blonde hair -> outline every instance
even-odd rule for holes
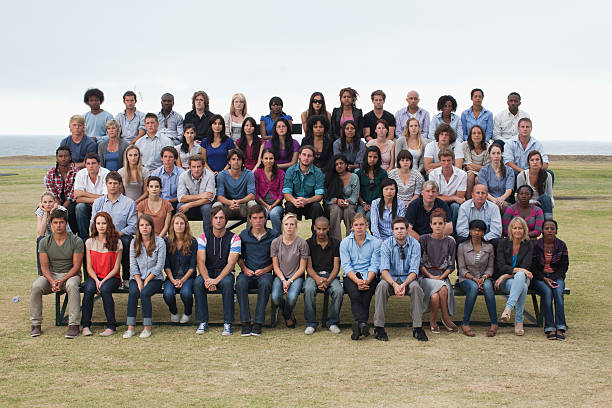
[[[113,119],[111,119],[107,121],[105,125],[105,129],[107,129],[110,127],[111,127],[115,128],[118,132],[119,134],[121,127],[119,123],[119,122]]]
[[[297,227],[298,220],[297,219],[297,215],[293,213],[288,213],[286,214],[285,214],[282,220],[282,229],[283,235],[285,232],[284,225],[286,221],[290,219],[294,219]]]
[[[406,123],[406,125],[402,134],[405,138],[407,143],[409,139],[409,125],[411,121],[416,121],[418,126],[417,138],[417,142],[418,148],[419,150],[423,151],[424,147],[422,141],[422,137],[420,136],[421,132],[421,129],[420,124],[418,119],[414,118],[409,118]]]
[[[514,225],[514,224],[519,223],[521,226],[523,230],[523,235],[521,239],[521,243],[523,241],[529,241],[528,227],[525,221],[522,217],[517,216],[512,219],[509,224],[507,234],[508,232],[508,236],[512,241],[513,237],[511,232]]]
[[[86,134],[86,125],[85,118],[81,115],[74,115],[70,117],[69,122],[69,126],[73,123],[71,122],[76,122],[80,124],[85,128],[84,130],[84,134]]]
[[[365,215],[365,214],[358,212],[354,215],[352,222],[351,220],[351,226],[353,225],[356,220],[362,220],[367,224],[365,225],[369,225],[369,224]]]
[[[126,148],[124,155],[124,176],[123,174],[124,182],[124,186],[129,184],[135,180],[131,180],[131,171],[132,169],[129,161],[127,157],[128,152],[132,150],[137,150],[139,154],[138,161],[136,165],[137,176],[136,180],[138,184],[142,184],[143,179],[142,168],[142,155],[139,148],[135,145],[131,145]]]
[[[235,109],[233,104],[235,99],[237,99],[241,100],[244,104],[243,111],[240,113],[244,116],[246,116],[247,112],[247,103],[245,95],[241,93],[236,93],[232,96],[231,100],[230,109],[230,115],[236,115]]]
[[[44,191],[41,196],[40,201],[42,203],[44,197],[47,196],[52,197],[50,198],[55,199],[55,197],[53,193],[49,191]]]

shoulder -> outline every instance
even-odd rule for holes
[[[156,247],[165,248],[166,244],[164,239],[156,235],[155,240]]]

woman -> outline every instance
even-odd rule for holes
[[[455,302],[453,288],[448,277],[454,269],[455,263],[455,241],[450,237],[443,234],[445,223],[446,213],[442,208],[435,208],[430,215],[430,222],[432,233],[421,235],[419,241],[421,248],[421,259],[419,279],[419,283],[424,293],[424,310],[430,310],[430,328],[433,333],[441,333],[437,322],[437,311],[441,310],[442,323],[448,331],[455,331],[459,330],[449,317],[455,313]]]
[[[501,316],[502,322],[510,322],[512,310],[516,310],[515,323],[515,335],[524,336],[523,322],[524,318],[523,314],[525,302],[530,281],[533,277],[531,270],[533,251],[533,245],[529,239],[527,225],[521,217],[514,217],[507,228],[509,237],[500,239],[497,250],[496,261],[498,278],[495,283],[495,288],[509,294],[504,311]]]
[[[331,117],[331,136],[334,141],[342,136],[341,130],[344,123],[348,120],[352,120],[360,134],[362,130],[362,120],[363,114],[361,109],[356,108],[355,103],[358,97],[358,93],[353,89],[349,87],[340,90],[339,94],[341,107],[334,108]]]
[[[256,126],[255,120],[251,117],[247,117],[242,124],[240,136],[237,147],[245,153],[245,167],[251,171],[259,166],[261,145],[262,145],[260,137],[255,134]]]
[[[84,283],[82,305],[82,335],[91,336],[91,320],[94,303],[94,295],[99,294],[102,299],[104,311],[107,321],[107,328],[99,335],[105,337],[113,335],[116,331],[115,306],[112,294],[119,286],[121,282],[120,275],[120,268],[123,248],[111,216],[106,212],[101,211],[94,216],[90,236],[85,243],[86,251],[86,265],[88,277]]]
[[[341,227],[341,221],[344,221],[347,236],[350,232],[350,226],[356,211],[356,207],[360,192],[359,178],[355,173],[351,173],[348,169],[347,159],[344,155],[340,154],[334,156],[329,168],[325,175],[325,201],[330,220],[330,236],[340,241],[342,240]]]
[[[186,170],[189,170],[189,158],[196,154],[200,154],[204,155],[204,151],[200,144],[196,142],[196,133],[197,131],[196,126],[192,123],[187,123],[184,127],[183,139],[180,146],[179,151],[179,166]]]
[[[235,147],[234,141],[225,134],[225,123],[223,117],[217,114],[212,116],[210,120],[210,126],[208,132],[208,137],[202,141],[203,155],[205,159],[207,169],[217,174],[221,171],[225,170],[229,168],[227,161],[227,153]]]
[[[305,240],[297,235],[297,218],[295,214],[289,213],[284,216],[282,221],[283,229],[282,235],[273,240],[270,247],[270,255],[272,259],[274,275],[276,276],[273,282],[271,293],[271,301],[274,306],[281,307],[284,319],[288,328],[296,328],[296,318],[293,311],[302,288],[309,254],[309,247]],[[286,294],[286,300],[282,299],[284,294]]]
[[[291,134],[291,124],[287,119],[281,118],[276,121],[272,135],[272,138],[265,143],[264,148],[271,148],[275,156],[277,166],[281,169],[285,170],[297,163],[298,153],[300,146],[298,142],[294,140]]]
[[[476,88],[471,90],[470,94],[473,105],[462,113],[461,118],[464,139],[468,135],[471,128],[475,125],[481,126],[484,131],[485,140],[488,141],[492,138],[493,134],[494,121],[492,113],[481,105],[484,98],[484,93],[480,88]]]
[[[124,167],[117,170],[122,177],[122,193],[138,203],[147,197],[147,193],[144,184],[145,179],[149,176],[149,171],[142,164],[141,153],[138,147],[134,145],[131,145],[125,149]]]
[[[528,155],[528,162],[529,168],[518,174],[516,183],[518,187],[522,185],[527,185],[531,186],[534,192],[531,201],[541,207],[546,219],[553,217],[554,200],[553,195],[553,183],[551,174],[546,171],[543,167],[543,162],[541,154],[537,151],[531,151]]]
[[[187,217],[182,213],[179,212],[172,217],[171,225],[166,243],[166,255],[164,268],[166,273],[166,279],[163,286],[163,295],[165,303],[168,305],[172,322],[188,323],[191,317],[193,308],[193,286],[196,273],[197,240],[192,235]],[[184,312],[179,321],[176,298],[178,292],[184,305]]]
[[[565,288],[565,278],[569,265],[568,251],[565,243],[556,237],[558,229],[557,221],[548,218],[543,225],[543,237],[535,242],[534,247],[532,271],[534,276],[534,285],[536,289],[542,296],[542,306],[544,313],[544,331],[550,340],[558,339],[564,340],[567,327],[565,318],[563,293]],[[553,313],[553,298],[555,305]]]
[[[475,334],[470,325],[470,319],[478,294],[483,292],[491,325],[487,333],[487,337],[494,337],[498,328],[495,294],[492,279],[494,268],[494,246],[482,239],[487,229],[486,225],[483,220],[476,219],[469,222],[469,239],[459,244],[457,252],[458,270],[458,277],[459,285],[466,295],[463,318],[461,329],[464,335],[474,338]]]
[[[508,236],[508,228],[510,221],[516,217],[520,217],[525,221],[528,228],[528,235],[531,240],[536,240],[542,232],[542,227],[544,220],[544,213],[537,205],[530,203],[533,195],[533,189],[528,185],[523,185],[517,188],[517,201],[516,203],[505,208],[502,218],[502,231],[504,232],[504,236]]]
[[[247,112],[247,104],[245,95],[241,93],[235,93],[232,97],[230,107],[230,112],[224,116],[225,126],[225,133],[227,137],[231,137],[234,142],[237,143],[241,136],[245,119],[252,117]]]
[[[502,159],[503,153],[503,149],[501,145],[494,142],[488,147],[488,154],[490,159],[490,163],[482,168],[478,174],[478,182],[486,186],[488,191],[488,195],[487,199],[494,203],[503,211],[507,201],[512,195],[514,187],[514,171],[508,166],[504,164]]]
[[[331,115],[326,109],[325,98],[321,92],[314,92],[311,96],[309,101],[309,105],[308,109],[301,114],[301,118],[303,130],[307,135],[307,124],[310,117],[315,115],[320,116],[327,118],[328,123],[328,127],[331,120]],[[329,129],[327,129],[326,134],[327,134]]]
[[[288,128],[290,129],[289,133],[291,133],[292,125],[292,117],[283,112],[283,100],[279,97],[275,96],[270,99],[269,103],[270,113],[260,118],[260,132],[262,140],[266,141],[270,140],[274,130],[276,122],[281,118],[286,120],[289,124]]]
[[[360,193],[358,202],[359,204],[358,211],[366,215],[366,219],[370,222],[371,205],[374,200],[381,197],[381,185],[382,181],[388,178],[387,173],[381,166],[380,150],[375,146],[370,146],[365,150],[362,167],[355,172],[359,177],[360,183]]]
[[[109,120],[106,124],[106,131],[108,135],[108,139],[102,142],[98,146],[98,154],[100,158],[100,166],[106,168],[110,171],[116,171],[124,166],[124,153],[129,144],[123,139],[119,139],[120,131],[120,124],[115,120]]]
[[[467,142],[462,144],[462,147],[464,159],[463,165],[464,169],[467,173],[467,184],[466,199],[472,198],[471,197],[473,186],[478,183],[478,174],[481,169],[490,163],[487,148],[488,150],[488,145],[484,138],[484,131],[479,125],[475,125],[470,130],[468,135]]]
[[[57,208],[67,212],[67,209],[56,202],[54,195],[51,192],[47,191],[42,194],[40,203],[35,211],[35,214],[37,218],[37,225],[36,229],[38,237],[36,243],[36,257],[38,274],[42,277],[42,272],[40,264],[40,260],[38,254],[39,241],[47,235],[51,235],[52,232],[50,222],[50,213]],[[67,231],[72,232],[69,225],[67,225]]]
[[[454,166],[460,169],[462,168],[464,159],[463,156],[463,150],[460,141],[458,145],[455,144],[456,138],[455,131],[448,125],[443,124],[439,125],[434,134],[435,142],[428,143],[425,147],[423,155],[424,167],[427,175],[436,168],[441,166],[439,160],[438,153],[443,149],[448,148],[454,151],[455,155],[455,159]]]
[[[398,198],[405,203],[407,208],[409,203],[418,198],[422,190],[424,179],[420,172],[413,167],[413,157],[409,150],[401,150],[397,156],[397,163],[398,167],[391,170],[388,174],[389,178],[393,179],[396,183],[398,188]]]
[[[392,140],[388,140],[387,136],[389,132],[389,125],[384,119],[380,119],[376,122],[375,133],[375,138],[366,143],[366,146],[377,146],[381,152],[381,158],[382,162],[381,166],[384,170],[389,171],[395,167],[395,145]]]
[[[314,156],[314,164],[325,173],[333,153],[332,142],[328,135],[330,125],[326,117],[321,115],[310,115],[306,127],[305,137],[302,139],[301,146],[309,145],[314,147],[315,152]]]
[[[382,197],[372,200],[370,217],[371,219],[371,228],[372,234],[382,242],[393,235],[392,230],[392,220],[397,217],[404,217],[407,206],[407,204],[398,198],[398,193],[397,184],[394,179],[386,178],[381,182]]]
[[[403,150],[407,150],[411,153],[413,160],[412,168],[424,174],[424,166],[423,157],[425,146],[429,143],[429,139],[425,139],[421,137],[421,130],[419,121],[415,118],[409,118],[401,137],[395,140],[395,151],[399,152]]]
[[[165,264],[166,252],[166,246],[163,239],[155,235],[154,223],[149,215],[144,214],[139,216],[137,232],[130,245],[130,279],[127,312],[127,330],[123,335],[124,340],[130,338],[135,334],[135,327],[138,301],[139,297],[141,302],[143,321],[143,330],[139,337],[146,338],[151,336],[152,316],[152,306],[151,297],[161,289],[163,280],[163,268]]]
[[[361,167],[366,148],[366,146],[358,132],[358,128],[354,121],[348,120],[343,123],[341,137],[333,142],[333,154],[336,155],[341,154],[345,155],[349,164],[349,171],[354,171]]]
[[[428,138],[433,141],[435,131],[440,124],[444,123],[450,125],[455,132],[459,140],[464,140],[463,133],[463,128],[461,118],[453,112],[455,112],[457,108],[457,103],[454,97],[450,95],[443,95],[438,99],[437,106],[439,113],[433,116],[431,121]]]
[[[156,236],[165,237],[169,227],[172,214],[173,208],[170,202],[160,197],[162,186],[162,182],[160,178],[155,176],[149,176],[146,182],[148,196],[137,205],[137,209],[139,217],[145,214],[151,217],[154,223],[155,229],[158,232]]]
[[[281,218],[283,214],[283,209],[282,205],[283,197],[282,188],[283,190],[285,172],[276,165],[274,153],[271,148],[265,148],[262,152],[260,166],[254,171],[256,195],[256,200],[266,211],[266,217],[271,220],[272,229],[281,234]]]

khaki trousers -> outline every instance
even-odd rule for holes
[[[395,293],[393,288],[386,280],[381,280],[376,288],[375,295],[375,306],[374,323],[375,327],[384,327],[385,321],[385,314],[388,298]],[[405,294],[410,297],[410,311],[412,319],[412,323],[413,327],[422,327],[423,301],[424,293],[416,279],[409,284]]]
[[[42,296],[53,293],[51,289],[51,285],[44,276],[40,276],[32,285],[30,299],[30,319],[31,325],[42,325],[42,306],[43,308]],[[66,291],[68,298],[69,325],[80,325],[80,296],[79,287],[81,280],[80,272],[63,283],[62,289]],[[66,274],[60,274],[52,273],[53,279],[58,280],[64,277]]]

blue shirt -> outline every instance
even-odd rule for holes
[[[86,154],[92,152],[97,153],[97,144],[90,138],[84,135],[79,143],[75,143],[72,138],[72,135],[65,138],[60,142],[60,146],[65,146],[70,149],[72,161],[75,163],[83,162],[85,158]]]
[[[478,182],[486,186],[490,195],[497,198],[502,196],[508,189],[513,190],[515,181],[515,175],[513,170],[509,166],[505,166],[506,176],[505,178],[498,178],[492,166],[490,165],[485,166],[479,171],[478,178]]]
[[[112,152],[106,151],[105,156],[104,162],[104,167],[111,171],[117,171],[119,168],[119,151]]]
[[[165,264],[166,252],[166,248],[165,241],[161,237],[155,236],[155,248],[150,257],[147,253],[146,248],[142,245],[139,257],[135,257],[135,240],[132,240],[130,244],[130,278],[133,280],[135,275],[139,275],[143,281],[151,274],[155,275],[153,279],[163,280],[163,268]]]
[[[487,143],[492,137],[493,135],[494,122],[492,113],[483,107],[480,113],[478,118],[476,119],[473,113],[472,106],[461,113],[461,120],[463,128],[463,134],[464,140],[467,140],[469,133],[470,129],[475,125],[479,125],[484,129]]]
[[[529,167],[527,159],[528,154],[532,151],[538,151],[542,156],[543,163],[548,163],[548,156],[544,152],[542,143],[530,136],[530,140],[524,150],[518,136],[505,143],[503,157],[504,163],[512,162],[519,167],[525,169]]]
[[[392,219],[393,221],[392,211],[385,206],[384,205],[382,219],[379,215],[379,205],[382,198],[379,198],[372,201],[370,214],[371,222],[371,230],[373,235],[377,238],[383,241],[392,236],[393,236],[392,229]],[[406,206],[403,200],[398,199],[397,202],[396,217],[404,217]]]
[[[273,132],[275,121],[276,120],[272,119],[270,115],[264,115],[266,116],[261,115],[260,120],[265,122],[266,129],[266,133],[268,137],[271,137]],[[292,120],[292,116],[285,114],[280,114],[278,119],[283,118],[287,120]],[[287,130],[291,132],[292,128]]]
[[[247,169],[243,169],[238,179],[234,179],[229,172],[229,170],[222,171],[217,177],[217,196],[222,196],[229,200],[238,200],[243,198],[250,194],[256,195],[255,186],[255,178],[253,173]]]
[[[342,143],[341,139],[338,139],[333,142],[333,155],[341,154],[345,155],[349,164],[357,164],[361,165],[366,149],[366,144],[360,139],[358,149],[354,149],[353,144],[346,144],[346,150],[342,151]]]
[[[368,272],[373,272],[378,273],[380,260],[380,240],[366,232],[365,240],[360,248],[355,240],[353,231],[348,236],[341,241],[340,246],[340,253],[341,263],[343,270],[343,276],[346,277],[349,272],[361,273],[363,280],[367,278]]]
[[[118,231],[125,235],[135,235],[138,221],[138,217],[135,202],[131,199],[122,194],[120,194],[117,200],[113,202],[108,199],[108,194],[98,198],[93,202],[90,223],[92,226],[95,215],[100,211],[104,211],[111,215],[116,229]]]
[[[198,244],[196,239],[193,237],[189,247],[190,251],[189,255],[184,255],[182,250],[175,249],[175,252],[171,254],[169,250],[169,246],[167,240],[165,240],[166,246],[166,255],[164,269],[170,269],[172,276],[176,279],[182,279],[191,268],[194,272],[189,279],[195,278],[196,273]]]
[[[325,191],[324,188],[324,174],[313,163],[305,174],[301,173],[299,161],[287,169],[284,180],[283,194],[290,194],[296,197],[310,198],[316,195],[323,195]]]
[[[457,140],[463,141],[467,139],[467,135],[463,133],[463,127],[462,122],[460,117],[454,113],[451,112],[451,119],[450,124],[451,128],[455,131]],[[440,112],[432,117],[431,124],[429,128],[428,138],[435,141],[435,132],[438,126],[442,124],[447,124],[442,119],[442,113]]]
[[[94,114],[90,111],[89,111],[83,115],[85,119],[86,125],[86,135],[91,138],[96,138],[98,143],[108,139],[108,136],[106,130],[106,125],[107,121],[114,119],[113,115],[108,112],[103,110],[103,111],[97,114]]]
[[[170,175],[164,170],[164,166],[159,167],[152,172],[151,175],[159,177],[162,181],[162,188],[160,196],[164,199],[169,200],[169,201],[177,198],[177,193],[179,178],[180,175],[185,172],[185,170],[175,165],[171,174]]]
[[[489,201],[485,201],[481,209],[477,209],[473,202],[473,198],[465,202],[460,206],[457,220],[456,229],[457,236],[466,238],[469,234],[469,222],[478,219],[484,221],[487,227],[487,230],[483,238],[488,241],[501,238],[502,229],[502,220],[498,206]]]
[[[246,228],[239,235],[241,242],[241,256],[246,266],[253,271],[267,267],[272,264],[272,260],[270,256],[270,249],[272,241],[279,235],[276,231],[266,228],[266,232],[263,237],[259,240],[251,233],[251,228]]]
[[[403,283],[410,273],[414,273],[417,277],[419,274],[419,270],[421,254],[421,250],[419,242],[408,234],[407,239],[405,244],[401,246],[399,245],[394,237],[390,237],[382,243],[380,251],[380,271],[388,270],[394,281],[400,279]],[[404,249],[404,260],[401,255],[400,247]]]
[[[397,111],[395,115],[396,123],[395,138],[401,137],[406,127],[407,120],[411,118],[416,118],[419,122],[421,129],[421,137],[428,138],[429,132],[430,118],[429,113],[425,110],[419,107],[416,113],[412,115],[408,110],[408,106]]]
[[[120,137],[126,141],[130,142],[137,137],[140,130],[145,130],[144,124],[145,118],[145,114],[137,110],[134,113],[134,115],[131,120],[128,119],[125,110],[116,115],[115,119],[120,125]]]
[[[214,172],[219,172],[223,170],[227,164],[227,155],[230,150],[235,148],[235,144],[232,138],[228,137],[216,148],[212,146],[207,138],[203,139],[200,146],[206,150],[206,157],[208,164],[209,168]]]

